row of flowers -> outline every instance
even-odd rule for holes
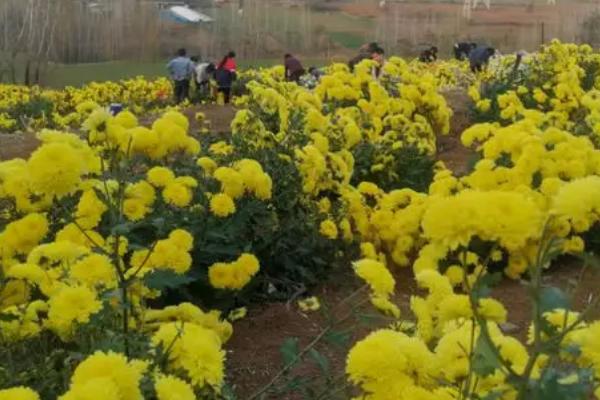
[[[172,85],[167,79],[148,80],[141,77],[131,79],[115,82],[90,83],[81,87],[68,87],[58,90],[44,88],[36,86],[29,86],[0,84],[0,132],[7,132],[21,131],[25,129],[37,130],[45,128],[56,129],[70,129],[79,128],[89,111],[93,110],[99,106],[107,107],[112,103],[119,103],[137,114],[148,113],[162,110],[170,104],[172,95]]]

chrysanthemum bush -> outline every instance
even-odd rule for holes
[[[600,81],[597,76],[600,71],[600,55],[592,51],[591,47],[587,45],[564,44],[555,40],[535,53],[525,56],[519,66],[515,66],[516,58],[512,56],[502,58],[497,67],[478,77],[469,92],[475,104],[474,110],[477,119],[484,122],[495,122],[506,125],[524,118],[545,119],[547,125],[567,130],[574,134],[588,136],[596,145],[600,143],[598,139],[598,92]]]
[[[549,220],[549,229],[555,237],[561,238],[562,254],[579,253],[595,243],[588,235],[598,223],[598,200],[600,153],[588,138],[575,136],[566,131],[536,125],[536,120],[525,119],[507,127],[485,124],[475,125],[464,132],[462,138],[465,145],[479,144],[480,159],[471,172],[463,176],[456,176],[440,164],[427,194],[404,188],[386,192],[373,183],[361,183],[355,188],[347,187],[342,194],[348,205],[346,217],[353,228],[359,231],[363,253],[399,266],[412,266],[415,274],[432,269],[444,273],[454,284],[462,282],[462,269],[457,267],[462,262],[468,264],[472,273],[491,267],[504,272],[508,277],[517,278],[527,274],[527,267],[536,259],[544,223]],[[467,257],[464,261],[459,258],[466,251]]]
[[[379,143],[388,133],[366,135],[353,146],[343,130],[318,130],[342,119],[347,111],[356,120],[367,107],[362,101],[383,89],[399,104],[410,99],[413,106],[427,104],[414,114],[410,127],[402,131],[392,146],[402,147],[422,118],[438,133],[443,132],[426,92],[403,90],[399,82],[410,82],[410,78],[393,74],[403,64],[391,62],[381,83],[360,81],[361,67],[344,82],[345,66],[333,66],[309,99],[304,91],[270,78],[249,86],[250,94],[240,102],[250,108],[239,113],[234,124],[234,139],[255,141],[255,146],[284,149],[292,142],[296,157],[304,183],[304,192],[330,217],[321,224],[323,235],[333,237],[347,232],[361,242],[362,259],[354,264],[357,275],[368,282],[373,305],[393,318],[401,318],[400,307],[393,301],[394,283],[390,269],[411,264],[420,285],[432,292],[428,298],[415,297],[410,304],[417,318],[416,330],[408,337],[405,333],[388,331],[373,335],[373,348],[364,343],[365,350],[355,360],[351,352],[347,370],[352,382],[362,387],[366,398],[489,398],[548,398],[550,393],[565,393],[564,397],[588,398],[597,386],[596,365],[579,352],[571,357],[562,354],[579,346],[591,354],[595,351],[582,342],[557,345],[562,339],[587,326],[580,314],[569,324],[554,323],[557,332],[550,350],[539,339],[549,335],[546,319],[555,321],[572,316],[559,289],[542,287],[539,278],[555,255],[579,254],[595,243],[588,237],[598,224],[599,155],[592,137],[575,131],[578,114],[552,110],[522,110],[517,118],[474,125],[462,134],[463,145],[476,149],[479,158],[471,172],[459,177],[438,162],[433,180],[426,189],[402,187],[398,180],[391,184],[381,177],[355,180],[359,159],[347,155],[364,144]],[[494,270],[511,277],[529,279],[534,287],[532,299],[535,310],[530,347],[506,335],[496,325],[507,320],[503,305],[483,294]],[[378,124],[377,108],[366,122],[357,124],[364,133]],[[565,73],[570,67],[563,63],[546,80]],[[426,150],[428,141],[425,135],[417,149]],[[306,99],[290,109],[289,99]],[[554,51],[574,48],[554,43]],[[592,331],[581,331],[588,338]],[[553,103],[560,108],[563,100]],[[561,118],[569,123],[557,123]]]
[[[37,135],[42,144],[27,160],[15,159],[0,164],[3,230],[0,236],[2,266],[1,313],[3,359],[12,360],[2,371],[2,386],[32,386],[44,398],[81,398],[101,390],[104,398],[131,399],[145,397],[168,398],[170,391],[217,396],[224,383],[222,346],[231,334],[231,326],[217,311],[205,312],[185,300],[201,301],[227,309],[248,299],[244,292],[267,297],[285,296],[315,281],[340,260],[355,257],[353,227],[343,215],[339,194],[350,189],[354,162],[351,150],[362,141],[376,142],[385,129],[391,129],[387,146],[402,135],[401,126],[410,128],[404,142],[430,157],[435,149],[434,127],[447,130],[449,111],[433,86],[409,86],[413,100],[400,100],[373,81],[364,67],[352,89],[353,75],[338,66],[316,95],[302,88],[289,98],[276,91],[295,87],[273,80],[273,88],[257,82],[250,85],[253,100],[261,103],[262,113],[253,119],[252,108],[235,118],[232,138],[218,141],[211,134],[195,140],[189,133],[189,121],[176,111],[167,112],[148,127],[141,126],[129,110],[113,117],[90,101],[78,104],[82,135],[44,129]],[[336,92],[353,91],[357,97],[343,108]],[[298,114],[287,112],[295,109],[293,100],[311,107]],[[359,127],[351,116],[354,109],[364,114]],[[331,113],[338,107],[344,120],[341,126]],[[419,101],[419,89],[430,95],[430,101]],[[382,122],[385,115],[396,116],[397,122]]]
[[[3,360],[11,360],[1,373],[1,387],[24,385],[35,389],[44,398],[82,398],[101,388],[106,399],[171,398],[173,390],[188,399],[195,395],[218,396],[224,384],[224,345],[233,330],[218,311],[205,312],[189,301],[218,306],[225,311],[254,297],[284,298],[304,284],[312,284],[349,252],[351,241],[338,240],[321,229],[318,206],[303,204],[302,179],[295,164],[275,153],[215,142],[203,150],[200,142],[189,135],[189,120],[177,111],[166,112],[149,127],[140,126],[134,114],[124,111],[114,118],[100,107],[90,111],[82,126],[83,136],[46,129],[37,135],[42,144],[27,160],[17,159],[0,163],[0,195],[4,207],[0,237],[1,274],[0,339]],[[47,368],[36,368],[36,363],[46,363]],[[26,354],[33,348],[38,350],[34,356]]]
[[[552,217],[550,229],[555,236],[563,239],[563,250],[566,254],[586,250],[598,251],[594,246],[598,223],[597,192],[600,155],[595,146],[593,136],[575,133],[577,113],[570,114],[551,110],[523,110],[514,121],[495,120],[470,126],[461,136],[463,144],[474,149],[478,157],[472,170],[459,177],[438,162],[433,180],[426,192],[407,189],[385,190],[380,179],[356,185],[359,194],[352,194],[352,188],[344,193],[349,204],[347,218],[360,233],[361,241],[369,243],[397,265],[410,265],[413,255],[418,254],[412,268],[417,272],[434,267],[455,280],[462,279],[456,273],[457,255],[466,248],[470,252],[468,261],[473,269],[481,268],[481,261],[489,259],[493,267],[514,278],[521,276],[535,257],[544,221]],[[597,55],[573,46],[554,43],[537,57],[542,57],[547,52],[578,51],[593,61]],[[563,60],[554,77],[568,70],[562,57],[555,55],[556,62]],[[557,116],[567,120],[566,124],[557,124]],[[587,96],[595,90],[589,89],[583,96]]]
[[[599,350],[596,338],[600,322],[588,320],[599,304],[595,296],[581,313],[572,309],[569,296],[559,288],[543,284],[542,276],[544,269],[561,250],[561,243],[545,233],[535,261],[529,265],[530,282],[522,290],[528,292],[532,311],[531,323],[525,341],[504,331],[508,313],[503,304],[490,296],[492,284],[500,278],[482,269],[472,275],[468,252],[463,252],[455,269],[464,279],[458,284],[434,269],[426,269],[416,274],[416,282],[424,293],[413,295],[410,300],[411,316],[400,317],[396,310],[395,315],[398,320],[387,328],[376,330],[355,344],[348,354],[346,369],[349,381],[362,390],[361,398],[372,399],[585,399],[599,396],[600,366],[597,355]],[[390,296],[396,282],[381,261],[366,258],[356,263],[357,274],[370,285],[374,296]],[[364,273],[365,266],[370,264],[371,274]],[[400,322],[414,319],[414,325]]]
[[[436,80],[438,86],[442,92],[448,90],[463,89],[471,83],[474,77],[470,70],[468,63],[461,61],[450,59],[439,60],[432,63],[424,63],[415,59],[408,63],[411,72],[418,75],[422,74],[424,71],[433,75]]]
[[[2,189],[0,193],[5,205],[0,245],[2,267],[0,299],[0,349],[4,362],[0,379],[2,386],[30,386],[44,398],[104,398],[108,399],[173,398],[195,398],[196,394],[210,397],[221,392],[224,382],[224,344],[232,333],[231,325],[222,319],[219,311],[205,312],[189,302],[163,307],[158,299],[167,287],[174,288],[208,274],[207,270],[196,267],[198,278],[189,277],[196,238],[183,226],[194,224],[209,213],[214,219],[226,216],[221,208],[215,206],[209,211],[209,197],[214,199],[222,189],[214,182],[176,173],[164,166],[151,167],[152,162],[170,163],[197,155],[200,144],[188,135],[186,118],[175,112],[167,113],[149,129],[138,127],[135,117],[128,112],[112,118],[99,109],[93,111],[84,125],[88,132],[86,139],[65,132],[43,131],[39,135],[42,145],[26,160],[13,160],[0,164]],[[227,268],[221,279],[229,282],[246,273],[247,278],[231,289],[239,289],[258,272],[258,260],[249,269],[242,260],[239,268]],[[270,186],[256,194],[263,199],[270,197]],[[244,196],[247,187],[243,184],[236,197]]]
[[[374,188],[369,191],[372,207],[366,207],[357,200],[355,216],[351,222],[366,220],[362,237],[363,259],[355,263],[356,274],[369,284],[373,306],[401,321],[400,308],[393,300],[395,282],[390,271],[397,265],[412,265],[418,285],[427,292],[427,296],[412,296],[410,306],[416,322],[414,328],[406,330],[403,324],[394,324],[388,329],[375,332],[356,344],[349,354],[346,371],[351,382],[361,388],[364,398],[381,399],[472,399],[589,398],[598,394],[598,365],[595,355],[598,350],[590,341],[599,323],[589,321],[589,312],[598,306],[594,299],[582,313],[570,308],[567,295],[557,288],[543,286],[541,277],[555,256],[567,253],[578,254],[595,243],[588,234],[598,223],[599,152],[594,145],[594,136],[577,131],[579,114],[575,110],[579,103],[573,101],[573,108],[564,109],[567,96],[557,95],[552,109],[529,110],[522,107],[506,119],[509,108],[500,105],[504,114],[467,129],[462,136],[463,145],[476,147],[480,159],[465,176],[456,176],[440,164],[427,194],[404,189],[387,192]],[[489,283],[497,278],[491,271],[502,271],[510,277],[527,279],[533,312],[529,338],[524,343],[502,331],[501,326],[507,320],[507,312],[501,303],[489,297]],[[580,90],[582,99],[595,91],[578,82],[576,86],[560,84],[574,68],[565,64],[566,56],[555,55],[557,66],[544,78],[565,90]],[[570,49],[577,52],[577,47],[555,43],[538,57]],[[592,60],[597,57],[584,48],[579,50]],[[410,255],[417,253],[413,263]]]
[[[47,89],[36,86],[31,87],[18,85],[0,85],[0,132],[10,132],[27,129],[37,130],[44,128],[56,129],[79,128],[90,112],[100,105],[106,107],[112,103],[120,103],[135,113],[147,113],[164,109],[170,102],[172,91],[171,83],[166,79],[148,80],[141,77],[115,82],[90,83],[79,88],[73,87],[68,87],[58,90]]]
[[[368,217],[363,212],[361,220],[351,224],[350,216],[363,210],[360,190],[375,195],[383,189],[406,187],[424,191],[432,180],[437,134],[448,133],[451,112],[442,96],[438,94],[438,81],[430,74],[419,76],[413,74],[403,60],[394,57],[385,69],[386,79],[380,83],[374,80],[370,72],[371,65],[368,61],[356,67],[355,73],[350,73],[345,65],[333,65],[313,91],[285,82],[274,68],[247,85],[248,94],[238,99],[238,104],[245,109],[238,112],[232,124],[232,147],[228,148],[224,142],[213,143],[215,151],[229,151],[239,146],[258,152],[277,154],[278,162],[294,163],[302,180],[303,203],[317,205],[324,218],[320,226],[321,233],[330,238],[342,238],[348,241],[365,233]]]

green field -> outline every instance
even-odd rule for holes
[[[59,88],[67,86],[79,86],[94,81],[112,81],[140,76],[151,78],[166,76],[166,72],[165,68],[166,62],[142,62],[117,61],[113,62],[86,64],[64,65],[51,65],[42,78],[42,85],[50,87]],[[280,60],[272,59],[261,59],[263,60],[243,61],[238,62],[241,68],[262,67],[272,66],[282,62]],[[318,59],[303,60],[306,67],[313,65],[323,65],[326,60]]]
[[[43,85],[52,87],[77,86],[93,81],[101,81],[116,80],[133,77],[141,75],[148,77],[156,77],[164,75],[165,67],[164,63],[154,62],[108,62],[104,63],[85,64],[65,65],[54,65],[50,67],[43,80]]]

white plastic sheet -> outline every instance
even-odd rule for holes
[[[177,18],[183,21],[191,23],[208,22],[212,22],[213,20],[212,18],[204,14],[198,12],[189,8],[182,6],[174,6],[169,9],[172,14]]]

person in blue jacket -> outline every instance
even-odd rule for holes
[[[167,70],[174,85],[174,92],[175,102],[178,104],[184,101],[189,95],[190,85],[190,81],[193,75],[194,69],[194,63],[187,56],[186,50],[182,48],[177,51],[176,56],[167,65]]]

